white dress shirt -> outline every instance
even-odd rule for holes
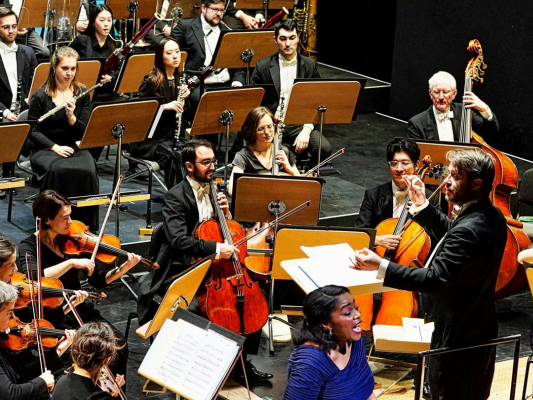
[[[447,141],[451,142],[455,141],[454,139],[452,123],[452,119],[457,118],[463,117],[459,115],[454,115],[453,111],[449,110],[446,116],[439,118],[439,115],[445,114],[438,111],[433,105],[433,110],[436,121],[439,139],[441,141]],[[492,113],[489,107],[487,107],[487,110],[483,112],[480,112],[480,114],[484,119],[491,120],[493,119]]]
[[[204,18],[202,13],[200,17],[204,36],[204,42],[206,53],[206,57],[204,62],[204,66],[208,66],[212,64],[213,57],[220,35],[221,31],[218,25],[214,26],[210,25]],[[218,73],[214,73],[209,75],[205,80],[205,84],[210,84],[225,83],[230,80],[230,75],[227,67]]]
[[[393,202],[393,218],[399,218],[403,209],[406,200],[408,195],[408,191],[407,187],[402,190],[392,180]]]
[[[16,102],[17,92],[18,75],[17,68],[17,60],[16,55],[18,48],[17,44],[13,43],[11,47],[8,47],[4,42],[0,42],[0,55],[6,71],[12,95],[12,99],[10,107],[11,110],[14,110]],[[6,109],[3,116],[5,118],[10,111]]]

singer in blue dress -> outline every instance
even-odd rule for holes
[[[347,288],[333,285],[329,285],[318,289],[308,294],[303,304],[305,318],[302,327],[295,335],[293,341],[296,346],[289,359],[287,386],[283,398],[285,400],[376,400],[373,393],[374,379],[366,359],[365,348],[361,338],[360,313],[352,295]]]

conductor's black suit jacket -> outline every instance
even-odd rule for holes
[[[431,349],[446,347],[462,347],[482,343],[497,336],[498,330],[494,300],[495,285],[507,238],[506,220],[500,211],[490,203],[489,198],[482,198],[462,212],[454,222],[430,205],[413,218],[431,234],[440,240],[433,258],[427,268],[407,268],[391,262],[387,269],[384,280],[385,286],[417,292],[430,294],[432,300],[428,318],[436,323],[431,343]],[[448,357],[430,357],[430,385],[433,399],[486,399],[490,388],[494,363],[494,353],[482,349],[476,356],[466,353]]]
[[[30,47],[18,44],[18,48],[16,53],[17,65],[17,78],[21,80],[21,102],[22,107],[21,110],[27,109],[28,107],[24,99],[28,98],[35,69],[37,65],[37,60],[33,51]],[[4,64],[0,59],[0,113],[10,108],[13,95],[5,68]]]
[[[265,58],[258,61],[250,80],[252,84],[274,84],[276,90],[277,96],[272,96],[267,99],[267,107],[272,111],[270,112],[275,113],[278,107],[281,91],[281,85],[279,59],[279,53],[275,53],[274,55]],[[298,54],[297,74],[297,78],[320,78],[320,76],[315,63],[312,59]]]
[[[157,259],[160,268],[154,271],[153,276],[143,281],[141,285],[138,306],[140,324],[147,322],[151,317],[149,309],[153,298],[158,293],[163,294],[168,286],[171,277],[184,271],[190,266],[193,257],[203,258],[215,254],[217,242],[195,239],[194,234],[198,225],[199,214],[194,192],[189,182],[186,178],[166,193],[163,199],[162,214],[165,235],[165,239]]]

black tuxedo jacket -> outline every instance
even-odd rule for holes
[[[182,272],[190,266],[193,257],[203,258],[216,253],[217,242],[213,241],[198,240],[193,237],[198,225],[199,214],[194,193],[189,182],[186,178],[166,193],[163,199],[162,213],[165,235],[166,239],[157,258],[157,262],[160,266],[152,275],[141,282],[138,305],[139,321],[141,325],[154,316],[150,312],[150,306],[154,297],[158,293],[163,294],[170,283],[169,278]]]
[[[427,140],[439,140],[436,120],[433,110],[433,106],[430,106],[428,110],[414,116],[408,122],[408,138]],[[499,124],[495,114],[492,113],[493,117],[490,121],[485,119],[479,114],[477,110],[473,110],[472,115],[472,127],[473,131],[485,138],[489,139],[497,134],[499,130]],[[453,111],[452,125],[454,141],[459,141],[459,137],[461,125],[461,117],[464,104],[455,102],[450,105],[450,110]]]
[[[250,80],[252,84],[274,84],[278,96],[267,99],[267,106],[274,114],[278,107],[281,89],[279,58],[279,53],[274,53],[276,54],[258,61]],[[298,54],[297,78],[320,78],[320,76],[315,63],[312,59]]]
[[[200,15],[198,17],[190,19],[181,19],[176,26],[172,29],[170,37],[178,41],[180,48],[187,51],[187,59],[185,63],[184,69],[198,71],[204,66],[206,55],[204,36]],[[229,69],[232,81],[237,81],[245,85],[245,70],[241,69]],[[219,24],[221,31],[228,31],[225,27]]]
[[[374,229],[380,223],[385,220],[393,217],[393,199],[392,184],[390,181],[386,183],[365,191],[364,197],[360,208],[359,215],[354,226],[362,228],[370,228]]]
[[[384,280],[385,286],[417,292],[431,294],[429,315],[429,319],[435,322],[435,329],[432,336],[431,348],[471,346],[497,337],[498,329],[494,299],[495,286],[507,236],[506,220],[500,211],[490,203],[489,198],[483,198],[470,206],[453,221],[430,205],[413,218],[430,233],[440,240],[433,258],[427,268],[407,268],[391,262],[387,269]],[[435,357],[430,366],[430,383],[433,399],[434,390],[439,390],[440,398],[469,399],[482,399],[490,386],[492,378],[490,371],[494,364],[494,359],[490,355],[490,350],[483,349],[481,353],[487,357],[482,359],[463,354]],[[464,387],[456,380],[472,377],[471,383],[467,380]],[[431,380],[433,375],[437,381]]]
[[[28,98],[31,86],[34,71],[37,65],[37,59],[32,49],[27,46],[18,44],[18,49],[16,54],[17,62],[17,75],[18,79],[22,78],[21,85],[22,92],[21,101],[22,106],[21,110],[27,109],[28,107],[24,99]],[[3,63],[0,59],[0,113],[11,107],[11,101],[13,96],[6,71]]]

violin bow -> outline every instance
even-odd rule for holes
[[[107,375],[107,377],[116,388],[118,393],[118,394],[122,400],[127,400],[127,397],[118,384],[114,376],[107,366],[106,365],[103,369]],[[67,304],[75,317],[81,328],[84,324],[80,316],[75,308],[70,301],[67,295],[63,291],[63,295],[67,303]]]
[[[303,177],[307,177],[311,175],[321,167],[328,163],[340,155],[345,153],[345,148],[342,148],[327,158],[311,169],[306,172],[303,176]]]
[[[109,218],[111,210],[113,206],[118,192],[119,192],[122,180],[123,180],[123,176],[121,174],[118,180],[114,191],[105,217],[101,227],[99,235],[94,246],[93,252],[91,256],[91,261],[93,262],[95,261],[99,246],[102,238],[104,234],[105,228]],[[118,203],[117,205],[117,213],[118,211]]]

